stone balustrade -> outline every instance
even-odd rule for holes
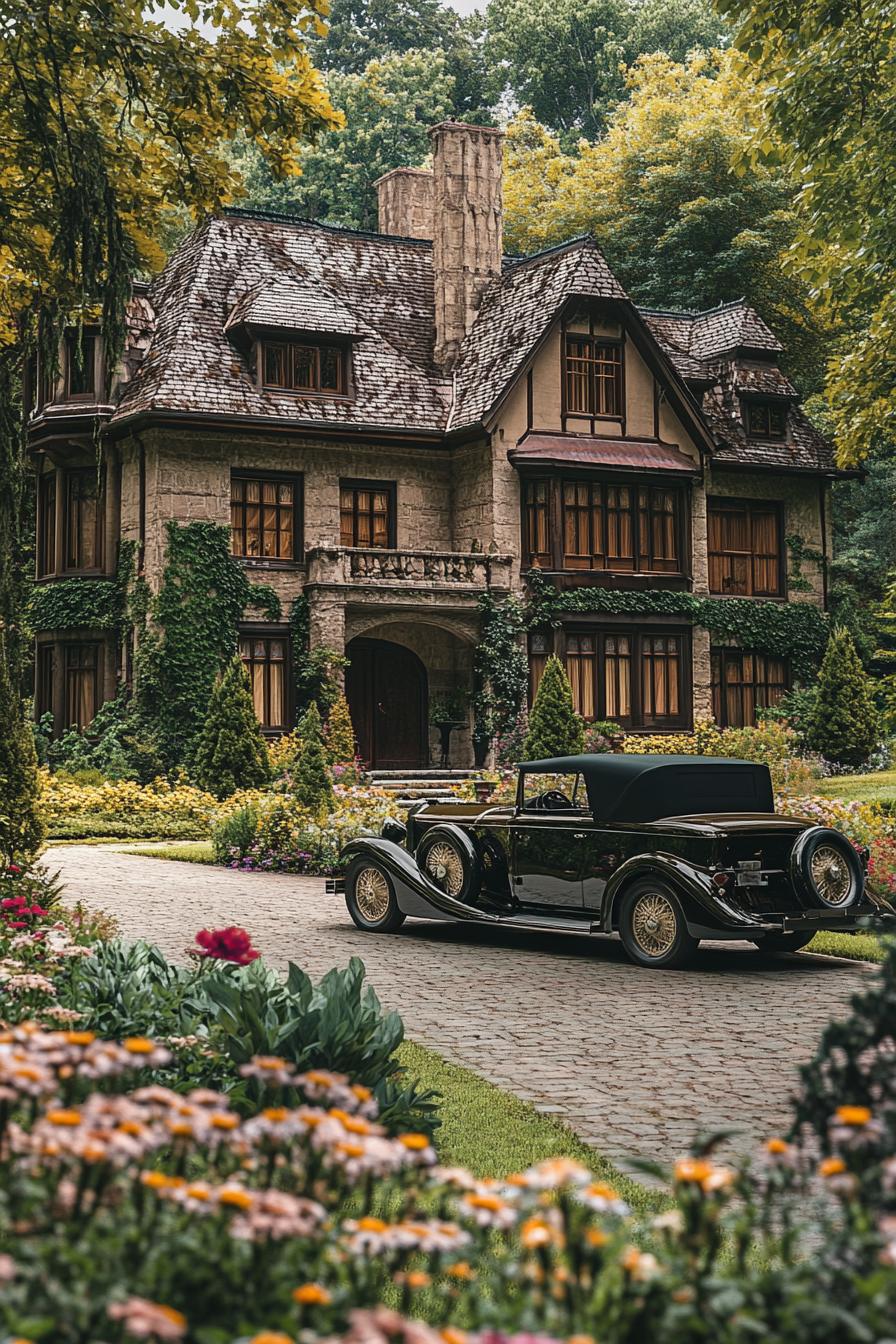
[[[308,552],[308,580],[313,584],[356,586],[362,584],[425,588],[463,588],[483,591],[488,588],[509,591],[512,574],[512,557],[478,552],[447,552],[396,550],[369,548],[316,547]]]

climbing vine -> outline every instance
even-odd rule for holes
[[[146,603],[146,623],[139,640],[136,664],[135,713],[151,732],[165,765],[181,764],[190,758],[193,742],[203,722],[213,683],[223,663],[237,650],[237,626],[247,606],[258,609],[270,620],[280,620],[282,606],[276,593],[270,586],[253,584],[230,552],[230,529],[210,522],[193,522],[182,526],[173,520],[167,524],[166,561],[159,592]]]
[[[487,745],[495,736],[506,734],[516,722],[525,701],[528,683],[528,662],[524,639],[527,626],[524,608],[517,598],[511,596],[499,602],[487,591],[478,602],[481,619],[481,635],[474,654],[474,742]]]
[[[528,626],[558,625],[562,613],[581,612],[621,615],[660,615],[685,618],[720,638],[735,640],[744,648],[769,656],[790,659],[795,681],[810,681],[816,673],[825,649],[829,633],[828,617],[812,604],[768,602],[738,598],[701,598],[689,593],[670,591],[636,592],[587,587],[558,591],[546,577],[537,570],[526,575],[532,600],[526,613]]]
[[[69,578],[35,586],[32,590],[26,607],[26,624],[32,633],[70,630],[78,628],[112,631],[120,637],[126,625],[130,623],[128,609],[129,593],[133,576],[136,542],[128,540],[121,543],[115,577],[108,578]]]
[[[298,718],[302,716],[312,703],[316,704],[321,715],[325,719],[338,698],[341,690],[339,675],[349,664],[349,660],[335,649],[321,645],[311,648],[309,600],[301,593],[293,602],[289,616]]]

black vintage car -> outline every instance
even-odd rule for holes
[[[581,755],[520,764],[515,805],[448,803],[412,806],[406,822],[387,821],[380,837],[361,837],[345,845],[346,877],[331,888],[344,890],[348,910],[357,927],[372,931],[396,931],[408,916],[505,924],[522,929],[597,935],[618,932],[631,960],[656,968],[685,965],[701,939],[749,940],[768,952],[791,952],[805,945],[819,929],[847,931],[892,925],[896,916],[889,903],[866,889],[866,858],[840,833],[799,818],[776,815],[768,767],[736,760],[681,756]]]

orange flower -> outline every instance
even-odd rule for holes
[[[466,1332],[456,1327],[449,1326],[442,1329],[439,1333],[444,1344],[466,1344],[468,1337]]]
[[[293,1338],[280,1332],[264,1331],[252,1337],[248,1344],[294,1344]]]
[[[239,1123],[238,1117],[226,1112],[218,1112],[211,1115],[211,1123],[212,1127],[220,1130],[232,1130],[238,1127]]]
[[[536,1215],[526,1220],[522,1225],[520,1231],[521,1244],[527,1249],[535,1249],[552,1244],[558,1240],[556,1232],[544,1218]]]
[[[585,1238],[586,1244],[593,1248],[597,1249],[606,1245],[610,1238],[608,1234],[601,1229],[596,1227],[589,1227],[585,1233]]]
[[[817,1170],[821,1176],[827,1178],[841,1174],[846,1171],[846,1164],[840,1157],[830,1157],[821,1161]]]
[[[431,1276],[424,1271],[420,1270],[412,1270],[407,1273],[404,1280],[407,1287],[413,1290],[418,1290],[427,1287],[431,1284]]]
[[[459,1280],[472,1280],[475,1276],[475,1272],[467,1261],[460,1261],[447,1267],[446,1275]]]
[[[250,1192],[243,1190],[226,1188],[221,1190],[218,1195],[219,1204],[235,1207],[242,1209],[247,1209],[251,1207],[253,1202],[253,1197]]]
[[[328,1305],[331,1301],[331,1295],[323,1285],[316,1283],[306,1283],[293,1290],[292,1295],[294,1301],[300,1305]]]
[[[465,1196],[465,1202],[474,1208],[480,1208],[492,1212],[500,1210],[504,1205],[504,1201],[498,1196],[486,1193],[472,1192]]]
[[[283,1107],[273,1107],[264,1109],[262,1113],[263,1118],[273,1123],[282,1123],[287,1119],[288,1115],[287,1109]]]
[[[859,1105],[844,1105],[837,1108],[836,1113],[836,1118],[840,1124],[857,1128],[866,1126],[872,1120],[872,1112],[868,1107]]]
[[[789,1151],[790,1146],[786,1141],[779,1137],[773,1137],[768,1140],[765,1145],[766,1151],[773,1155],[780,1155]]]
[[[79,1111],[73,1107],[68,1109],[58,1109],[47,1112],[46,1119],[52,1125],[63,1127],[75,1127],[81,1124],[82,1117]]]
[[[399,1141],[404,1147],[410,1151],[422,1151],[429,1147],[429,1140],[426,1135],[419,1133],[406,1133],[398,1136]]]
[[[147,1055],[152,1053],[156,1047],[153,1041],[145,1037],[127,1037],[122,1042],[122,1046],[127,1052],[136,1055]]]
[[[64,1033],[64,1039],[66,1044],[78,1046],[86,1046],[92,1043],[96,1038],[95,1032],[90,1031],[76,1031],[72,1030]]]
[[[357,1222],[357,1228],[359,1231],[381,1233],[386,1229],[387,1223],[381,1219],[370,1215],[360,1218]]]
[[[363,1103],[369,1101],[372,1097],[371,1089],[363,1085],[357,1084],[353,1084],[350,1089],[352,1093],[358,1101]]]
[[[711,1164],[707,1161],[695,1158],[683,1158],[676,1163],[674,1170],[674,1179],[681,1183],[693,1183],[702,1184],[711,1174],[713,1169]]]

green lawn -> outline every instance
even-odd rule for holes
[[[854,935],[832,932],[819,932],[805,950],[811,952],[846,958],[878,962],[883,961],[883,949],[879,936],[869,933],[859,933]]]
[[[890,770],[861,775],[834,776],[820,781],[813,785],[813,792],[823,796],[840,799],[845,802],[858,801],[869,801],[896,804],[896,770]]]
[[[215,863],[212,843],[207,841],[186,841],[180,842],[162,841],[152,845],[146,844],[139,847],[127,848],[124,852],[140,856],[170,860],[191,862],[209,865]]]
[[[651,1211],[663,1206],[663,1195],[642,1186],[615,1169],[600,1153],[581,1141],[566,1125],[464,1068],[447,1061],[438,1054],[414,1042],[406,1041],[399,1049],[399,1059],[413,1077],[441,1094],[441,1125],[437,1133],[438,1154],[443,1164],[465,1166],[481,1177],[501,1177],[523,1169],[543,1159],[559,1155],[578,1160],[594,1172],[598,1178],[610,1182],[635,1209]]]

